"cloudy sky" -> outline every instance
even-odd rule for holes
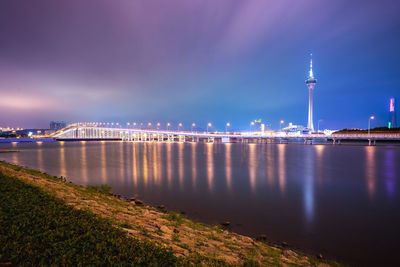
[[[310,51],[313,53],[314,73],[318,80],[315,92],[315,121],[322,119],[321,127],[335,128],[352,127],[367,127],[368,117],[372,114],[376,115],[375,125],[383,125],[388,120],[388,97],[400,97],[400,2],[393,0],[368,1],[326,0],[282,0],[278,1],[258,0],[118,0],[114,1],[106,0],[1,0],[0,5],[0,126],[46,127],[50,120],[80,121],[165,122],[205,125],[209,120],[222,130],[225,122],[230,121],[234,129],[245,129],[251,120],[259,118],[278,129],[280,120],[306,125],[308,92],[304,81],[307,75]]]

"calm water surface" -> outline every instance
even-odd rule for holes
[[[114,192],[128,197],[135,196],[152,205],[164,204],[168,209],[187,212],[188,217],[209,223],[232,222],[231,230],[254,237],[263,233],[273,241],[286,241],[292,246],[314,253],[318,252],[351,264],[383,266],[397,265],[400,245],[400,146],[361,146],[343,145],[253,144],[148,143],[111,142],[55,142],[38,144],[32,143],[0,144],[0,148],[16,147],[20,153],[0,153],[0,159],[45,171],[53,175],[65,176],[74,183],[86,185],[110,184]]]

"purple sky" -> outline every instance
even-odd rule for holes
[[[98,0],[68,0],[60,1],[1,0],[0,5],[0,126],[29,127],[46,127],[51,120],[81,121],[164,122],[205,125],[209,120],[222,130],[225,122],[230,121],[233,128],[245,129],[251,120],[260,118],[277,129],[280,120],[306,125],[307,115],[307,89],[305,83],[310,51],[314,56],[314,73],[318,81],[315,91],[315,121],[323,118],[323,128],[366,127],[369,115],[376,115],[375,125],[384,125],[388,117],[388,97],[400,97],[400,2],[392,0],[371,1],[325,0],[274,1],[258,0],[235,1],[229,0],[188,0],[174,1],[128,0],[124,1]]]

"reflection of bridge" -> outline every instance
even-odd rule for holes
[[[58,140],[112,140],[135,141],[180,142],[217,142],[250,143],[286,143],[290,141],[301,141],[308,145],[317,142],[324,142],[331,141],[335,144],[340,144],[340,142],[345,140],[352,141],[366,141],[370,144],[376,144],[376,141],[400,141],[400,134],[334,134],[330,135],[318,134],[288,135],[280,133],[269,132],[263,134],[259,132],[241,133],[214,133],[200,132],[178,131],[119,128],[101,127],[89,125],[72,124],[63,129],[58,131],[52,136]]]

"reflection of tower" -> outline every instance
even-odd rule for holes
[[[316,82],[316,80],[313,75],[312,66],[312,53],[311,55],[309,75],[309,76],[306,81],[307,86],[309,90],[309,98],[308,117],[308,121],[307,128],[312,131],[314,131],[313,118],[313,92]]]
[[[390,98],[389,106],[390,118],[389,116],[388,126],[389,130],[391,128],[395,128],[397,127],[396,116],[395,104],[395,100],[394,98]]]

